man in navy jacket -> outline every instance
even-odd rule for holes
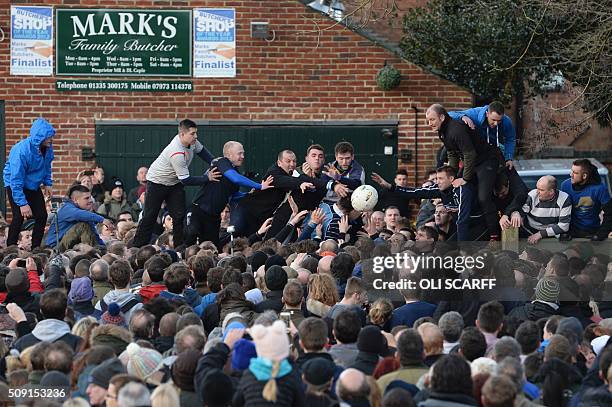
[[[12,209],[13,217],[9,230],[7,241],[8,246],[17,244],[22,225],[25,219],[33,217],[35,221],[32,237],[32,248],[40,247],[42,240],[47,219],[46,207],[41,184],[45,195],[51,195],[51,164],[54,158],[52,143],[52,139],[56,131],[50,123],[40,118],[35,120],[31,128],[29,137],[19,142],[11,148],[3,173],[4,184],[7,189],[7,195]]]

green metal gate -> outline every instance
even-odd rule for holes
[[[323,124],[318,122],[310,124],[282,124],[274,123],[257,125],[234,123],[220,124],[216,123],[198,124],[198,139],[216,156],[220,156],[225,142],[232,140],[240,142],[244,145],[246,159],[241,171],[258,182],[266,171],[276,160],[277,153],[284,149],[291,149],[297,154],[299,166],[304,160],[305,152],[309,145],[316,143],[321,144],[325,149],[328,163],[334,159],[333,148],[338,141],[349,141],[355,146],[356,160],[362,164],[367,172],[367,182],[372,171],[377,172],[387,179],[393,179],[397,166],[397,123],[384,122]],[[96,124],[96,162],[104,167],[108,179],[115,176],[121,179],[128,189],[136,185],[135,175],[140,166],[149,166],[157,157],[161,151],[177,133],[177,126],[169,124],[149,125],[141,125],[133,123],[119,124],[106,122]],[[191,174],[200,175],[208,167],[201,159],[195,158],[190,168]],[[391,130],[393,137],[383,137],[383,129]],[[195,192],[196,188],[187,188],[189,200]]]

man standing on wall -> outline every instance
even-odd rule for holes
[[[512,120],[508,116],[504,114],[504,107],[502,103],[494,100],[491,104],[456,112],[448,112],[449,116],[456,120],[461,120],[469,126],[473,130],[477,131],[480,136],[489,144],[498,147],[503,154],[505,163],[508,169],[512,170],[516,139],[516,135]]]
[[[179,125],[179,132],[151,165],[146,177],[147,183],[144,211],[133,242],[133,246],[140,247],[149,244],[155,223],[162,204],[164,200],[173,222],[174,245],[179,246],[183,244],[183,235],[185,211],[185,185],[203,185],[211,180],[218,180],[218,172],[215,178],[213,171],[204,176],[193,176],[189,174],[189,167],[195,154],[210,164],[213,158],[212,154],[197,140],[197,126],[195,122],[185,118]]]
[[[43,118],[35,120],[30,130],[30,136],[19,142],[11,148],[3,173],[4,183],[12,210],[13,218],[9,228],[7,242],[8,246],[16,244],[25,218],[33,218],[35,222],[32,237],[32,248],[40,247],[47,218],[47,214],[44,195],[51,196],[52,192],[51,165],[54,158],[52,143],[52,139],[56,132],[52,125]]]
[[[431,129],[437,132],[440,139],[443,143],[447,150],[449,165],[457,171],[459,167],[459,160],[463,162],[462,174],[461,178],[456,178],[453,182],[453,187],[457,188],[470,182],[477,186],[478,201],[483,212],[491,240],[499,240],[500,233],[500,227],[498,223],[496,208],[492,198],[494,186],[499,167],[498,154],[491,145],[487,143],[465,124],[459,121],[452,120],[443,106],[439,104],[433,104],[426,110],[426,120]]]

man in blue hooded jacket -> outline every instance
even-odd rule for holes
[[[56,224],[52,225],[49,231],[46,243],[48,247],[57,247],[57,250],[61,252],[70,248],[79,243],[85,243],[91,246],[104,245],[96,229],[97,223],[102,223],[111,229],[115,227],[112,221],[103,217],[92,211],[93,207],[93,202],[90,190],[86,187],[78,184],[71,187],[68,193],[68,197],[58,211]]]
[[[516,134],[511,120],[508,116],[504,114],[504,107],[502,103],[494,100],[491,104],[483,106],[455,112],[451,111],[447,113],[453,120],[461,120],[467,124],[471,129],[476,130],[481,137],[486,140],[488,144],[498,147],[502,152],[507,167],[512,171],[516,139]]]
[[[4,183],[12,211],[13,218],[9,230],[7,245],[16,245],[24,220],[28,218],[33,218],[35,222],[32,235],[32,248],[40,247],[42,240],[47,219],[47,214],[44,195],[50,196],[52,183],[51,174],[51,164],[54,158],[52,143],[52,139],[56,132],[52,125],[44,119],[38,118],[34,122],[31,128],[29,137],[20,141],[11,148],[3,173]]]

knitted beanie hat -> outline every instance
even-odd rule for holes
[[[194,379],[196,368],[201,354],[202,353],[194,349],[189,349],[178,355],[178,356],[172,365],[171,372],[172,379],[175,385],[182,390],[189,391],[195,391]]]
[[[30,287],[29,279],[27,273],[24,269],[20,268],[16,268],[9,271],[5,278],[5,285],[8,293],[24,293],[28,291]]]
[[[124,353],[120,358],[126,365],[128,374],[134,375],[144,381],[159,370],[163,365],[163,356],[157,351],[152,349],[141,347],[135,343],[130,343]]]
[[[387,342],[379,327],[373,325],[369,325],[361,329],[358,336],[357,345],[358,350],[362,352],[370,353],[374,354],[381,355],[385,354],[387,350]]]
[[[273,265],[265,271],[265,283],[267,288],[272,291],[278,291],[283,290],[288,281],[288,277],[286,272],[282,267],[277,265]]]
[[[101,322],[103,325],[106,324],[115,325],[125,327],[127,326],[126,321],[124,317],[118,304],[116,303],[112,303],[108,305],[108,309],[102,314],[101,318]]]
[[[536,288],[535,292],[535,296],[536,300],[550,302],[557,302],[559,298],[560,290],[560,286],[558,282],[554,279],[545,277],[538,282]]]
[[[320,357],[316,357],[309,360],[303,365],[303,375],[306,382],[316,386],[319,386],[329,382],[333,379],[335,368],[334,364],[330,360]]]
[[[240,339],[235,343],[234,348],[232,354],[231,365],[233,370],[239,370],[241,371],[247,369],[249,366],[250,360],[257,357],[257,353],[256,348],[253,342],[246,339]]]
[[[250,334],[254,341],[257,353],[258,356],[272,361],[277,361],[279,362],[285,359],[289,356],[289,341],[286,326],[284,322],[278,320],[268,327],[261,325],[255,325],[250,329]]]
[[[264,265],[268,257],[264,252],[260,251],[255,251],[250,258],[250,263],[253,271],[256,271],[260,266]]]
[[[275,255],[268,257],[264,263],[266,272],[271,267],[275,265],[282,266],[280,267],[285,266],[287,265],[286,261],[282,256],[278,255]]]

